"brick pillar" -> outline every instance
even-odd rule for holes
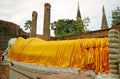
[[[43,34],[43,38],[46,40],[50,40],[50,15],[51,5],[49,3],[45,3],[44,8],[44,21]]]
[[[119,72],[119,68],[118,63],[120,58],[119,54],[120,56],[119,47],[119,41],[120,43],[119,38],[119,32],[115,30],[111,29],[113,30],[110,30],[108,34],[109,44],[109,61],[110,71],[112,79],[120,79]]]
[[[37,21],[37,12],[33,11],[32,14],[32,18],[31,31],[31,37],[36,37],[36,33]]]

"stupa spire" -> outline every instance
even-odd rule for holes
[[[108,27],[107,19],[106,16],[104,7],[103,5],[102,14],[102,20],[101,29],[107,29]]]
[[[79,22],[83,21],[82,20],[80,10],[79,5],[79,1],[78,3],[78,7],[76,20]]]

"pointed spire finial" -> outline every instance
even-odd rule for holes
[[[102,22],[101,29],[107,29],[108,27],[107,19],[106,16],[104,6],[103,4],[102,11]]]
[[[103,6],[103,14],[105,12],[104,5]]]
[[[78,4],[78,10],[80,10],[79,7],[79,1]]]
[[[78,1],[78,5],[77,16],[76,18],[78,22],[81,22],[82,20],[80,12],[79,3]]]

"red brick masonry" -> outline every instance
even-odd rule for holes
[[[9,65],[6,64],[6,62],[0,61],[0,79],[9,79]]]

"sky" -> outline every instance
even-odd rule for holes
[[[3,20],[15,23],[15,24],[20,25],[20,29],[21,27],[24,31],[24,25],[27,19],[28,20],[32,20],[32,12],[35,11],[38,13],[37,26],[37,34],[43,34],[43,28],[44,10],[44,4],[46,3],[50,3],[51,5],[51,23],[60,19],[72,19],[76,20],[78,5],[78,1],[82,18],[83,20],[85,17],[89,17],[90,19],[90,23],[87,29],[93,31],[93,30],[97,30],[101,29],[102,13],[102,7],[104,4],[106,16],[107,18],[108,26],[111,27],[111,12],[118,7],[120,7],[120,0],[0,0],[0,20]],[[53,32],[51,32],[51,35],[53,35]]]

